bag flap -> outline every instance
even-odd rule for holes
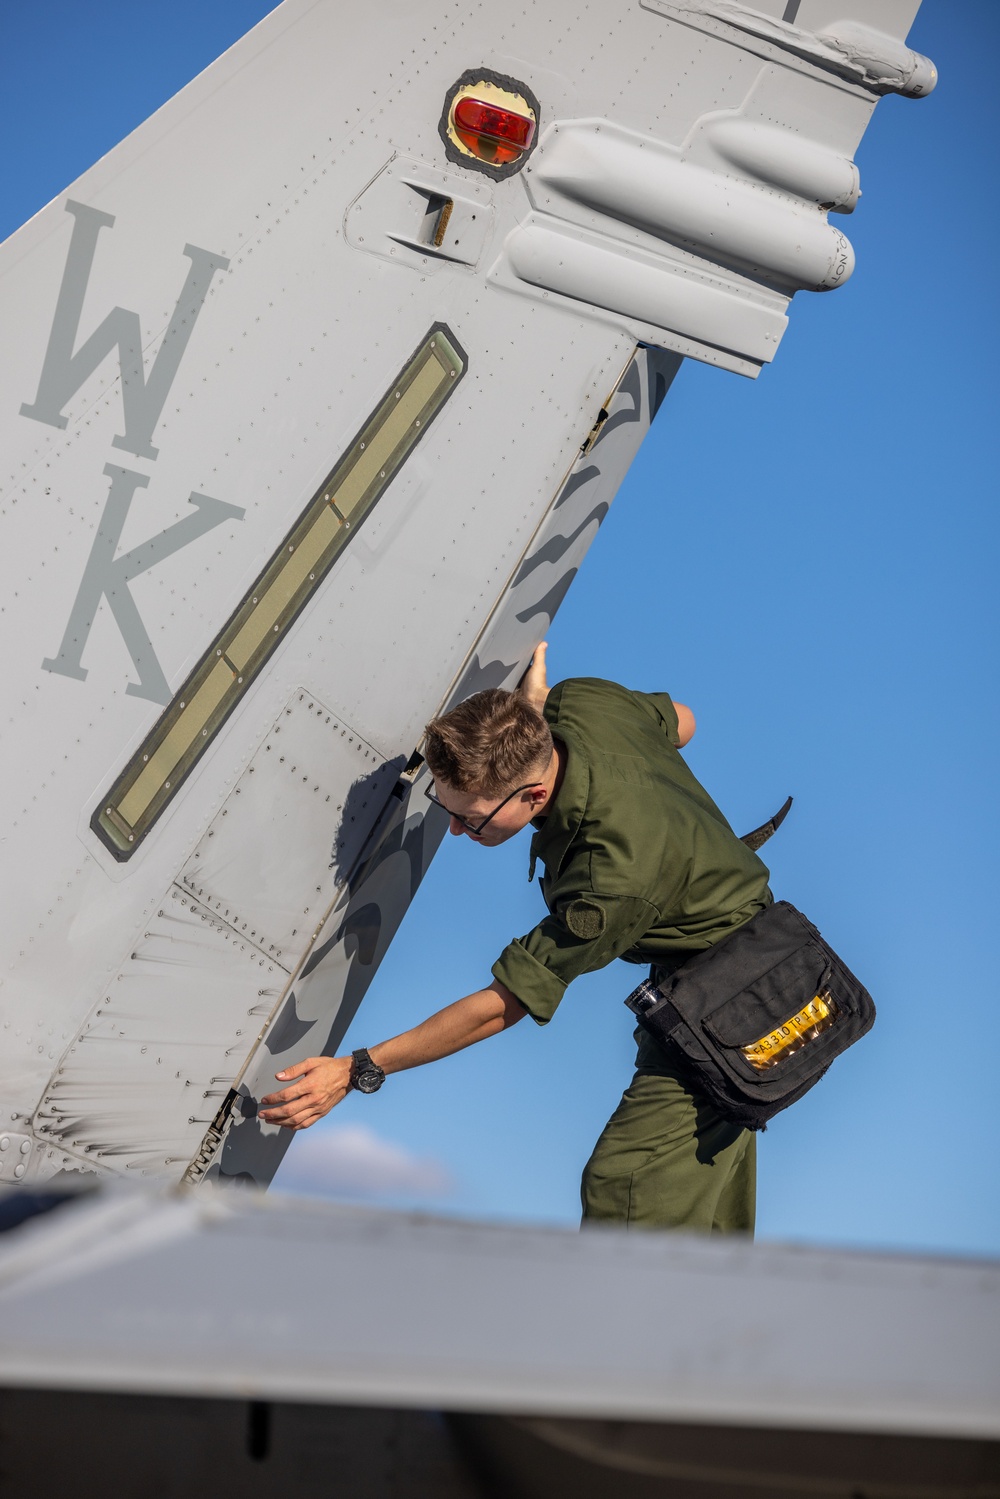
[[[703,1028],[725,1047],[740,1047],[756,1042],[800,1013],[829,983],[832,966],[827,955],[819,945],[810,941],[748,986],[724,1002],[703,1018]]]
[[[767,907],[727,938],[691,959],[675,972],[662,988],[689,1024],[697,1025],[720,1005],[763,977],[785,959],[819,936],[814,926],[789,903],[781,901]]]

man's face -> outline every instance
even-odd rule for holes
[[[508,799],[487,796],[474,792],[462,792],[439,780],[435,785],[435,799],[449,815],[449,831],[456,836],[464,834],[474,842],[486,846],[498,846],[517,834],[537,815],[548,799],[548,794],[542,782],[518,790]],[[476,827],[490,819],[480,833],[474,833],[466,823]]]

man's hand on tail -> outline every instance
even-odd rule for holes
[[[303,1129],[314,1123],[342,1101],[351,1087],[352,1058],[313,1057],[275,1074],[277,1080],[296,1079],[288,1088],[261,1099],[257,1116],[266,1122],[293,1129]]]
[[[548,693],[546,670],[546,662],[547,642],[542,642],[537,646],[528,669],[518,689],[525,701],[538,712],[542,712]]]

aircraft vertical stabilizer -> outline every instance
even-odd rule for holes
[[[5,1111],[0,1181],[38,1181],[63,1170],[198,1180],[209,1173],[269,1182],[287,1138],[257,1121],[254,1094],[280,1061],[337,1046],[441,837],[418,754],[423,724],[437,711],[483,685],[514,685],[549,625],[683,357],[753,377],[776,356],[794,292],[837,289],[852,272],[853,254],[841,226],[859,198],[854,152],[880,95],[928,93],[934,67],[904,43],[916,0],[867,0],[856,20],[833,0],[645,0],[594,7],[385,0],[362,8],[289,0],[0,247],[3,576],[10,711],[5,737],[0,1089]]]

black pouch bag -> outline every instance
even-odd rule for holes
[[[625,1000],[649,1035],[675,1055],[679,1054],[695,1082],[723,1115],[751,1129],[763,1129],[770,1118],[802,1096],[824,1075],[833,1059],[869,1030],[876,1016],[871,996],[824,940],[815,926],[788,902],[779,901],[761,911],[729,937],[690,959],[669,976],[645,982]]]

